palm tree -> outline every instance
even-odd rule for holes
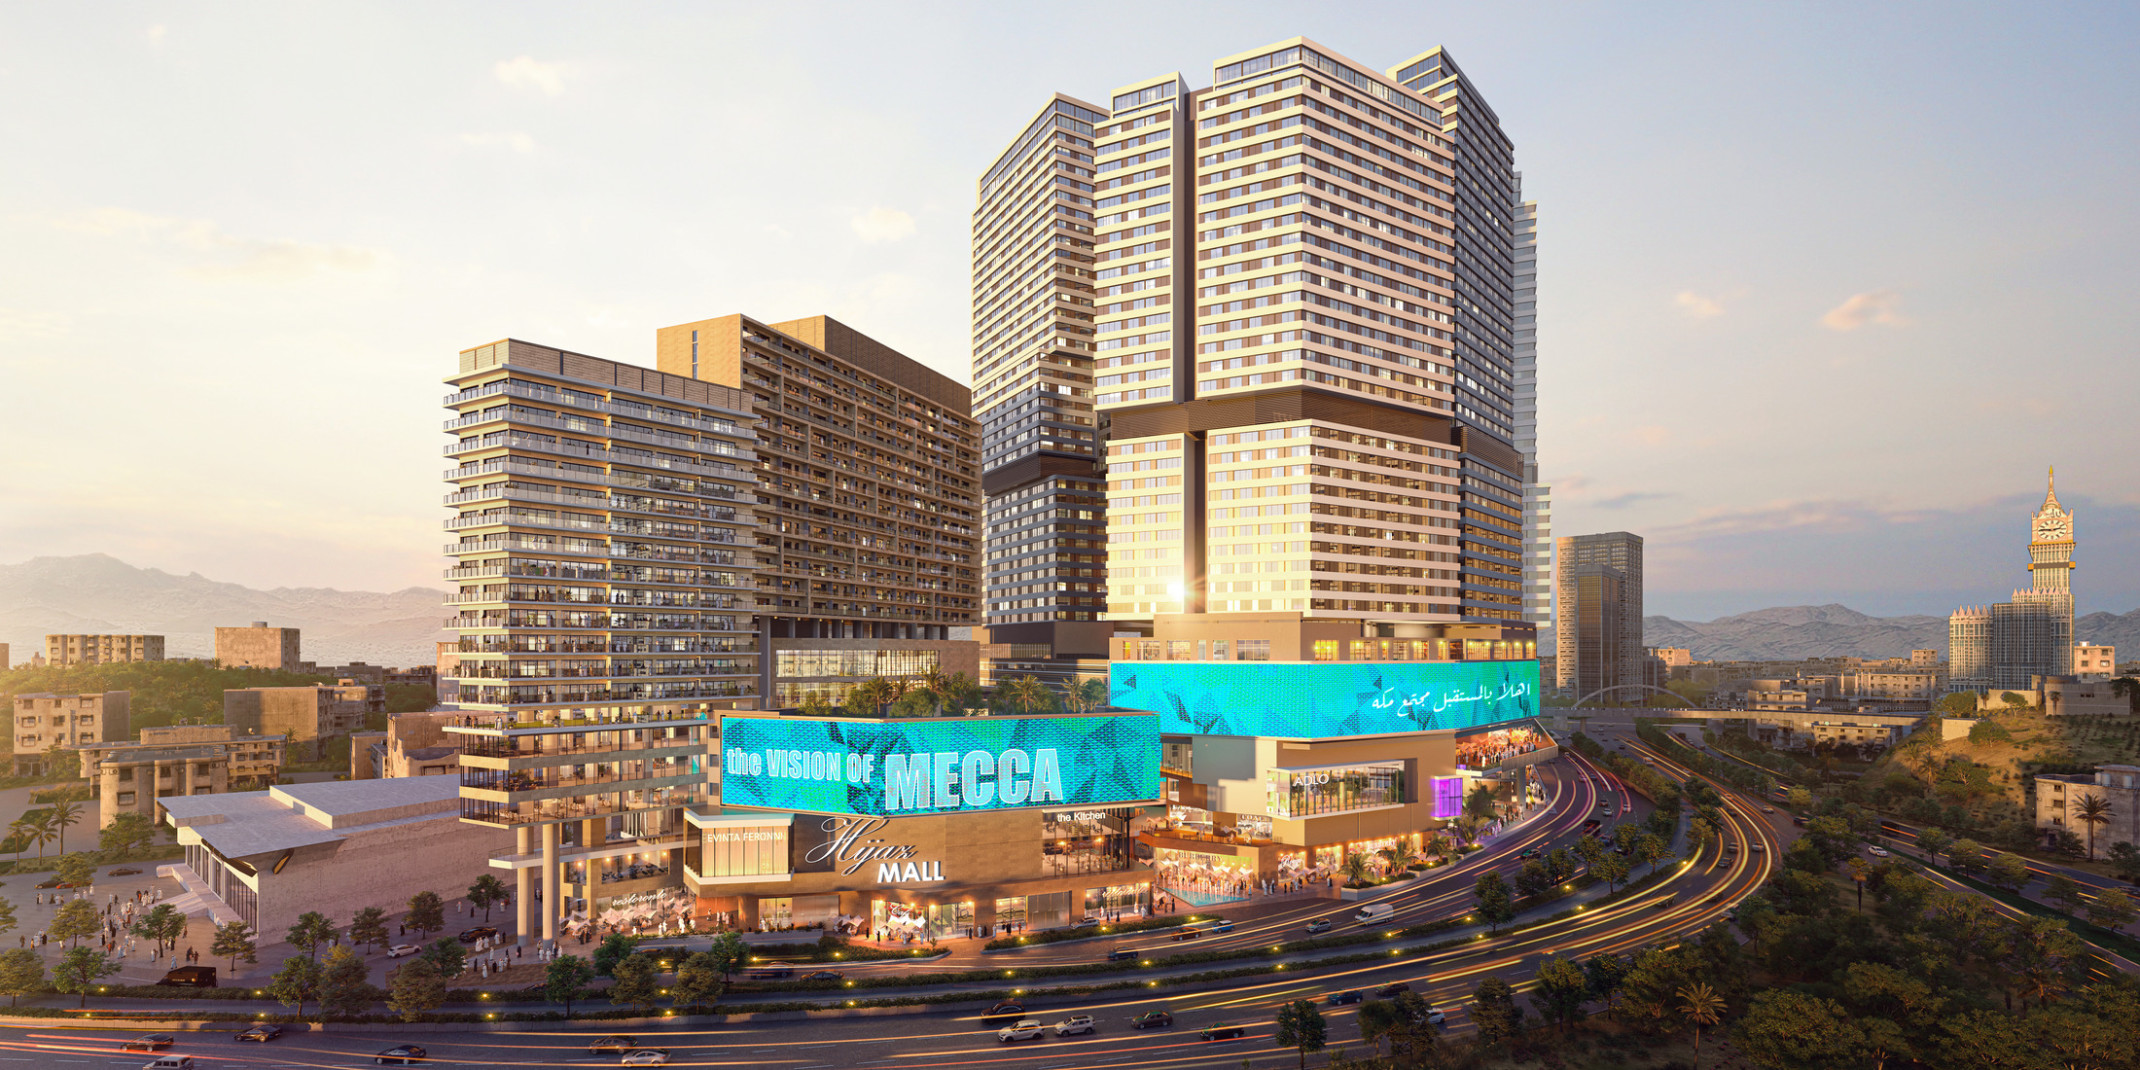
[[[1360,852],[1350,852],[1342,859],[1341,868],[1345,875],[1348,883],[1363,887],[1367,885],[1372,868],[1367,856]]]
[[[1699,1070],[1700,1037],[1702,1027],[1717,1024],[1726,1008],[1725,1000],[1707,983],[1698,982],[1679,989],[1677,994],[1681,1001],[1679,1011],[1694,1027],[1695,1036],[1693,1070]]]
[[[1089,713],[1107,704],[1109,697],[1107,682],[1101,679],[1089,677],[1074,681],[1066,691],[1065,701],[1071,712],[1079,714]]]
[[[1852,857],[1846,861],[1846,867],[1852,879],[1856,882],[1857,908],[1862,912],[1863,885],[1869,874],[1869,868],[1867,864],[1862,858]]]
[[[2091,793],[2079,799],[2075,804],[2073,812],[2075,819],[2087,824],[2089,831],[2089,860],[2095,860],[2095,836],[2097,827],[2108,823],[2114,815],[2111,805],[2105,798],[2097,794]]]
[[[16,858],[19,862],[20,855],[32,839],[31,833],[32,821],[25,816],[19,816],[8,825],[9,836],[16,844]]]
[[[29,825],[26,833],[29,839],[38,845],[40,861],[43,857],[44,847],[53,842],[57,834],[53,822],[52,810],[43,809],[35,812],[35,816],[27,818]]]
[[[1029,714],[1049,701],[1048,689],[1037,677],[1028,674],[1009,681],[999,687],[999,696],[1007,703],[1023,712]]]
[[[52,821],[57,831],[58,846],[61,854],[65,854],[64,836],[66,828],[80,821],[82,813],[81,806],[77,802],[63,800],[55,804],[51,809]]]

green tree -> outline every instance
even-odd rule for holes
[[[362,908],[353,915],[347,934],[351,945],[370,946],[375,950],[384,949],[389,939],[384,909],[376,906]]]
[[[1281,1006],[1277,1014],[1275,1044],[1280,1048],[1290,1047],[1298,1050],[1300,1070],[1305,1070],[1305,1056],[1322,1050],[1327,1042],[1327,1025],[1316,1005],[1309,1000],[1295,1000]]]
[[[1973,874],[1983,869],[1986,863],[1983,846],[1974,840],[1965,838],[1953,842],[1947,852],[1949,863],[1955,870],[1967,874]]]
[[[146,815],[133,812],[123,812],[113,816],[111,820],[99,833],[100,846],[107,855],[116,859],[148,846],[154,839],[157,829]]]
[[[2126,892],[2116,889],[2101,889],[2093,895],[2087,908],[2088,918],[2095,924],[2113,929],[2119,929],[2135,921],[2136,909],[2132,897]]]
[[[44,848],[58,837],[51,809],[38,809],[27,814],[17,822],[23,826],[18,834],[29,842],[35,843],[38,847],[40,861],[44,856]]]
[[[309,911],[300,915],[295,924],[287,931],[286,942],[304,952],[316,961],[319,949],[335,942],[340,934],[339,928],[324,914],[314,911]]]
[[[295,1006],[298,1018],[303,1019],[305,1005],[320,995],[323,979],[323,971],[318,962],[309,956],[293,956],[285,960],[284,964],[272,977],[269,984],[269,993],[285,1006]]]
[[[1508,885],[1497,871],[1490,870],[1478,876],[1474,888],[1477,916],[1488,926],[1489,934],[1496,933],[1501,925],[1513,919],[1515,912],[1513,901]]]
[[[1979,721],[1970,728],[1967,739],[1974,746],[1983,746],[1993,744],[2004,744],[2012,742],[2012,735],[1995,721],[1986,719]]]
[[[613,984],[610,989],[610,1002],[617,1006],[630,1006],[641,1014],[647,1013],[659,996],[658,968],[652,957],[636,952],[615,963],[612,969]]]
[[[420,939],[428,937],[430,933],[441,931],[445,927],[442,898],[433,891],[422,891],[411,897],[408,902],[408,912],[404,924],[418,933]]]
[[[244,921],[239,920],[221,924],[215,931],[209,951],[213,956],[228,958],[230,971],[235,975],[237,960],[242,957],[248,963],[257,963],[257,949],[252,930]]]
[[[1811,792],[1802,786],[1795,785],[1787,790],[1785,798],[1786,805],[1794,810],[1810,808],[1813,804],[1813,797]]]
[[[68,885],[87,885],[93,880],[95,866],[89,858],[78,852],[65,855],[58,859],[56,866],[56,874],[61,882]]]
[[[442,937],[426,946],[419,956],[431,962],[442,979],[448,981],[458,976],[466,967],[466,951],[456,939]]]
[[[1626,879],[1629,875],[1631,867],[1629,861],[1615,853],[1608,852],[1591,867],[1590,874],[1593,878],[1606,881],[1609,887],[1609,893],[1616,893],[1618,884]]]
[[[1699,1070],[1701,1032],[1703,1028],[1717,1025],[1726,1009],[1725,1000],[1706,982],[1698,982],[1678,990],[1679,1012],[1694,1029],[1693,1069]]]
[[[1582,967],[1570,958],[1557,957],[1548,960],[1538,969],[1531,1001],[1543,1019],[1558,1023],[1563,1033],[1582,1017],[1582,1008],[1589,996],[1589,984]]]
[[[2029,871],[2026,862],[2021,856],[2009,853],[2000,853],[1991,859],[1985,869],[1985,879],[1996,886],[2009,889],[2018,889],[2029,880]]]
[[[1368,886],[1372,873],[1372,866],[1367,856],[1363,852],[1353,851],[1346,854],[1342,860],[1340,867],[1345,876],[1348,886],[1359,888]]]
[[[2106,856],[2119,879],[2130,881],[2140,881],[2140,847],[2130,842],[2120,841],[2109,847]]]
[[[511,891],[496,875],[484,873],[469,887],[467,897],[472,906],[483,911],[483,919],[487,923],[490,910],[495,906],[503,904],[510,898]]]
[[[18,927],[19,923],[12,902],[4,898],[0,898],[0,935],[13,931]]]
[[[2032,996],[2039,1006],[2045,1006],[2079,982],[2088,965],[2087,946],[2060,920],[2033,916],[2018,922],[2012,930],[2012,961],[2025,1001]]]
[[[713,956],[722,980],[726,981],[750,959],[749,945],[735,931],[723,931],[714,938],[706,954]]]
[[[67,951],[53,967],[52,979],[54,987],[62,993],[79,994],[78,1008],[86,1007],[86,995],[103,978],[119,972],[118,961],[106,958],[100,950],[94,948],[76,947]]]
[[[1363,1042],[1369,1045],[1370,1049],[1379,1053],[1381,1043],[1400,1030],[1404,1020],[1404,1012],[1394,1001],[1379,999],[1369,999],[1360,1004],[1357,1014],[1357,1022]]]
[[[2096,830],[2107,823],[2115,816],[2113,808],[2106,798],[2098,794],[2090,793],[2077,800],[2073,806],[2073,817],[2088,826],[2088,858],[2094,861]]]
[[[43,963],[37,952],[24,948],[0,951],[0,992],[9,995],[11,1008],[21,996],[35,994],[45,988],[45,973]]]
[[[396,969],[390,977],[387,1005],[407,1022],[415,1022],[444,1003],[448,992],[447,981],[439,972],[434,961],[419,955]],[[560,960],[552,960],[551,967],[555,966]]]
[[[708,952],[701,952],[687,956],[677,967],[675,981],[672,987],[673,1002],[677,1005],[699,1008],[717,1001],[725,990],[725,980],[719,958]]]
[[[1928,827],[1921,830],[1917,839],[1917,845],[1927,859],[1936,859],[1944,854],[1955,838],[1940,828]]]
[[[1474,988],[1471,1007],[1471,1017],[1483,1043],[1494,1044],[1513,1039],[1521,1030],[1522,1008],[1516,1004],[1513,989],[1504,981],[1489,976]]]
[[[66,851],[65,840],[66,829],[80,822],[83,813],[82,808],[78,802],[64,799],[53,804],[50,809],[52,825],[57,834],[57,842],[59,850],[63,855]]]
[[[158,957],[184,934],[186,923],[185,915],[169,903],[160,904],[139,916],[128,929],[133,935],[153,941]]]
[[[834,716],[837,712],[826,699],[822,691],[812,690],[806,693],[798,711],[805,717],[816,719]]]
[[[1757,993],[1734,1033],[1739,1050],[1758,1066],[1772,1070],[1825,1070],[1852,1065],[1859,1059],[1866,1037],[1843,1007],[1831,1000],[1787,990],[1773,990]]]
[[[1637,842],[1634,851],[1634,859],[1644,863],[1652,873],[1659,862],[1673,857],[1668,843],[1664,838],[1653,832],[1644,834]]]
[[[51,938],[57,940],[74,941],[97,934],[102,928],[101,916],[96,906],[88,900],[75,899],[66,901],[58,911],[46,930]]]
[[[1096,677],[1085,677],[1071,684],[1065,694],[1065,704],[1071,713],[1084,714],[1105,707],[1111,697],[1107,681]]]
[[[998,686],[996,699],[1018,713],[1030,714],[1052,705],[1052,695],[1044,684],[1036,677],[1029,674],[1017,677]]]
[[[338,945],[329,952],[323,967],[319,997],[323,1019],[330,1017],[353,1017],[367,1012],[378,994],[368,982],[369,967],[350,946]]]
[[[2058,903],[2062,912],[2072,914],[2075,905],[2086,897],[2081,885],[2063,872],[2052,872],[2047,881],[2043,897]]]
[[[545,968],[544,997],[550,1001],[564,1004],[567,1017],[571,1015],[573,1001],[584,994],[596,975],[593,967],[586,959],[570,955],[561,955],[549,962]]]
[[[1977,695],[1970,691],[1956,691],[1943,696],[1936,705],[1936,709],[1948,715],[1963,718],[1975,716],[1977,708]]]

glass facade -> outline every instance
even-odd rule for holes
[[[1400,804],[1404,801],[1405,777],[1402,766],[1398,762],[1365,766],[1339,767],[1310,770],[1273,770],[1266,777],[1267,805],[1270,814],[1277,817],[1298,818]]]
[[[940,653],[934,650],[782,650],[775,653],[777,676],[784,678],[917,676],[939,669]]]
[[[786,874],[790,872],[789,827],[784,824],[759,827],[727,827],[709,828],[702,831],[702,876],[715,878]]]

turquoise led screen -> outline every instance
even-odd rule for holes
[[[1159,713],[1162,733],[1319,739],[1473,727],[1529,717],[1538,714],[1539,673],[1537,661],[1415,662],[1116,662],[1110,669],[1112,706]]]
[[[1063,809],[1141,804],[1160,798],[1158,718],[1133,714],[1095,717],[990,717],[893,720],[727,717],[721,721],[722,803],[729,805],[824,813],[882,816],[1035,808]]]

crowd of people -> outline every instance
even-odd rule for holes
[[[1551,738],[1543,732],[1525,727],[1496,730],[1458,739],[1456,745],[1456,760],[1460,767],[1471,769],[1487,768],[1513,757],[1532,752],[1552,743]]]

